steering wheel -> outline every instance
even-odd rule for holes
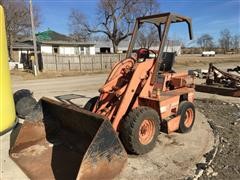
[[[137,50],[137,59],[142,58],[149,58],[149,54],[152,53],[156,56],[158,54],[156,52],[147,48],[141,48]]]

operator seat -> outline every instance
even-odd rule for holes
[[[163,71],[167,72],[165,71],[170,72],[175,72],[172,70],[173,64],[175,60],[176,53],[174,52],[163,52],[162,58],[162,62],[161,60],[159,71]]]

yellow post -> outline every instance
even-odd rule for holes
[[[4,11],[2,6],[0,6],[0,135],[4,134],[6,132],[12,128],[16,123],[16,116],[14,103],[11,85],[10,73],[9,69],[8,60],[8,54],[7,43],[5,26],[5,22]]]

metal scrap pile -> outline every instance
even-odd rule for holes
[[[227,69],[227,72],[238,72],[236,73],[240,74],[240,66],[236,66],[235,68],[231,68]]]
[[[205,92],[210,93],[223,95],[230,96],[240,97],[240,76],[238,75],[233,74],[225,72],[217,68],[211,63],[210,62],[206,81],[206,83],[197,85],[195,87],[196,91]],[[237,70],[238,67],[235,68],[230,70],[229,68],[228,71],[230,71],[232,70],[237,72],[238,68]]]
[[[207,77],[206,84],[209,85],[217,84],[224,87],[235,88],[240,88],[240,76],[239,76],[225,72],[217,68],[211,63],[210,63]]]
[[[205,79],[207,77],[208,71],[207,69],[195,69],[193,70],[188,70],[188,74],[190,75],[194,75],[196,77],[200,79]]]

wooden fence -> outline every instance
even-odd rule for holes
[[[106,54],[86,55],[56,55],[42,54],[43,64],[43,69],[46,71],[77,71],[86,72],[93,71],[91,72],[98,71],[110,70],[113,64],[125,58],[126,54]]]

